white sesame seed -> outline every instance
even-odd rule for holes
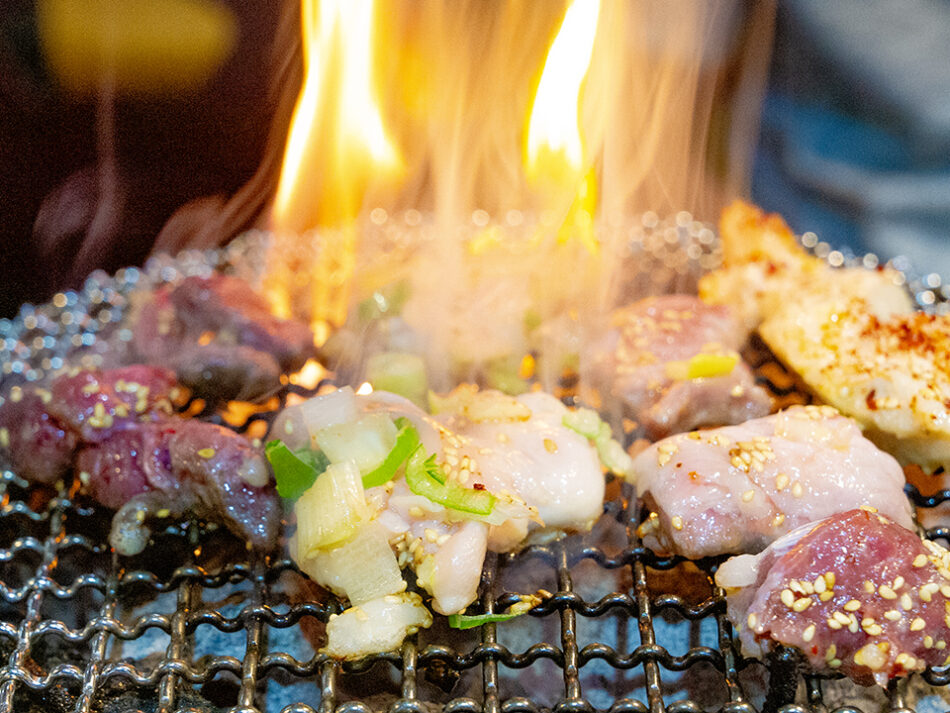
[[[815,624],[811,624],[802,632],[802,638],[805,643],[810,642],[813,638],[815,634],[816,630]]]

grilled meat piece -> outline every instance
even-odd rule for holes
[[[771,401],[766,391],[756,385],[750,370],[737,353],[746,336],[726,306],[707,306],[696,297],[683,294],[649,298],[615,311],[611,317],[611,327],[597,348],[593,366],[594,379],[607,391],[620,397],[631,416],[641,424],[651,439],[704,426],[718,426],[740,422],[768,414]]]
[[[66,427],[47,410],[46,405],[51,397],[50,391],[32,385],[16,386],[0,399],[0,455],[14,472],[32,482],[51,484],[68,473],[78,441],[76,433]]]
[[[223,427],[195,420],[170,418],[117,432],[96,444],[83,448],[78,455],[77,466],[88,493],[105,506],[119,510],[113,521],[110,542],[120,554],[133,555],[144,549],[150,534],[145,522],[153,516],[165,517],[189,514],[225,524],[229,529],[256,548],[267,549],[277,540],[280,518],[280,507],[273,489],[268,469],[261,454],[243,437]]]
[[[157,367],[132,366],[108,370],[76,369],[58,374],[45,386],[34,384],[15,386],[0,400],[0,452],[18,474],[30,481],[49,484],[68,473],[77,447],[82,442],[93,443],[142,421],[167,416],[171,411],[170,396],[176,384],[173,373]]]
[[[163,368],[139,365],[110,369],[76,369],[55,375],[47,387],[34,385],[16,386],[0,402],[0,453],[21,477],[47,485],[68,474],[75,465],[84,489],[104,506],[119,510],[113,521],[111,542],[122,555],[138,553],[148,542],[147,515],[178,516],[188,513],[224,524],[255,547],[268,548],[276,541],[280,510],[268,470],[260,453],[245,438],[225,428],[173,415],[170,400],[177,385],[173,373]]]
[[[748,324],[757,325],[764,342],[824,401],[858,420],[870,438],[905,464],[917,464],[927,471],[950,466],[950,360],[950,316],[917,314],[898,274],[891,270],[833,269],[798,247],[794,236],[779,216],[765,216],[753,207],[737,203],[724,212],[721,231],[726,259],[725,267],[705,277],[699,286],[703,299],[716,302],[737,302],[749,307]]]
[[[405,417],[415,426],[427,453],[433,454],[446,477],[463,487],[489,491],[497,498],[491,515],[476,520],[411,491],[404,476],[365,491],[366,498],[402,566],[409,565],[416,571],[419,584],[433,595],[433,608],[444,614],[458,613],[475,599],[487,551],[508,552],[518,547],[530,533],[542,526],[560,530],[587,531],[602,512],[605,484],[597,452],[588,440],[563,424],[567,409],[554,397],[540,392],[511,397],[495,391],[471,392],[461,387],[446,399],[446,410],[432,417],[406,399],[383,391],[356,396],[347,388],[286,409],[275,422],[270,436],[283,439],[291,448],[310,447],[311,433],[330,425],[354,423],[358,417],[383,413],[393,418]],[[301,559],[301,568],[326,586],[333,586],[317,563]]]
[[[798,648],[815,670],[841,673],[862,684],[886,685],[889,679],[948,662],[947,644],[950,639],[950,618],[947,614],[950,597],[950,553],[938,544],[920,538],[892,520],[867,508],[848,511],[800,528],[779,539],[759,555],[745,555],[728,560],[718,570],[715,581],[727,591],[727,610],[746,655],[763,656],[775,643]]]
[[[159,367],[135,365],[106,370],[78,369],[56,376],[50,384],[50,398],[46,408],[64,427],[74,431],[84,443],[95,443],[109,437],[112,433],[126,429],[140,422],[165,417],[172,412],[171,399],[177,384],[174,373]]]
[[[674,436],[650,446],[634,459],[634,476],[639,494],[654,513],[641,527],[641,534],[649,545],[691,558],[760,551],[774,540],[801,525],[860,505],[873,505],[905,527],[913,527],[910,505],[903,493],[904,474],[896,460],[864,438],[856,423],[828,406],[794,406],[782,412],[738,425]]]
[[[724,266],[700,278],[699,294],[704,302],[730,306],[747,330],[752,330],[783,306],[797,304],[802,297],[815,296],[824,299],[836,295],[866,299],[871,310],[878,318],[895,313],[910,313],[914,307],[897,271],[887,268],[872,270],[861,268],[833,268],[825,261],[806,252],[780,216],[764,213],[756,207],[737,200],[723,211],[719,227]]]
[[[284,320],[273,315],[267,303],[241,279],[223,275],[216,275],[207,278],[189,277],[178,284],[161,287],[141,298],[133,314],[133,350],[142,361],[169,366],[176,371],[181,382],[202,398],[218,400],[259,398],[278,388],[280,373],[298,370],[313,353],[313,334],[305,324],[295,320]]]

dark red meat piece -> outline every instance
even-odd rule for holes
[[[67,473],[72,463],[73,455],[77,445],[77,436],[47,411],[46,403],[51,397],[50,391],[31,386],[15,387],[0,399],[0,452],[14,472],[29,481],[50,484]]]
[[[119,432],[79,453],[77,467],[90,495],[105,505],[120,510],[113,525],[112,543],[121,554],[136,554],[147,541],[147,535],[137,531],[149,516],[191,514],[224,524],[233,532],[258,548],[267,549],[276,541],[280,520],[280,508],[267,467],[260,453],[241,436],[225,428],[204,422],[176,418],[161,422],[142,424],[137,428]]]
[[[950,635],[950,552],[935,543],[927,541],[876,512],[858,508],[805,526],[776,541],[759,556],[746,555],[728,560],[717,573],[716,581],[727,590],[728,613],[737,630],[745,652],[760,656],[775,643],[798,648],[817,671],[839,671],[860,683],[885,685],[890,678],[947,663]]]
[[[66,427],[76,432],[85,443],[93,443],[103,440],[113,433],[130,427],[140,422],[161,418],[172,412],[171,399],[177,382],[174,373],[161,367],[134,365],[106,370],[80,369],[55,377],[50,386],[51,398],[46,406],[50,414]]]
[[[180,381],[202,398],[225,399],[257,399],[279,387],[281,373],[298,370],[313,353],[313,334],[306,325],[295,320],[280,319],[272,314],[266,301],[253,292],[247,283],[235,277],[216,275],[208,278],[190,277],[176,285],[161,287],[150,294],[139,305],[133,318],[133,349],[143,361],[165,365],[177,372]]]

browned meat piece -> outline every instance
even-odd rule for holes
[[[261,454],[243,437],[225,428],[199,421],[173,418],[118,432],[97,444],[83,449],[78,455],[77,466],[88,493],[105,506],[119,510],[113,521],[110,543],[122,554],[133,555],[144,549],[150,535],[146,522],[153,516],[166,517],[187,514],[222,523],[253,546],[265,550],[273,546],[277,538],[281,511],[268,469]]]
[[[177,382],[174,373],[164,368],[140,365],[135,365],[106,370],[79,369],[56,376],[49,387],[50,397],[46,407],[50,414],[66,427],[74,432],[86,443],[94,443],[104,439],[114,432],[125,429],[139,422],[163,418],[172,412],[171,399]]]
[[[0,398],[0,454],[16,474],[32,482],[51,484],[68,472],[77,443],[77,435],[66,428],[46,410],[46,402],[51,398],[50,391],[31,386],[16,386],[5,396]]]
[[[145,362],[165,365],[177,372],[180,381],[202,398],[223,399],[256,399],[278,388],[280,373],[298,370],[313,353],[313,334],[306,325],[295,320],[284,320],[273,315],[265,301],[253,292],[245,281],[230,276],[217,275],[207,278],[189,277],[177,285],[161,287],[150,294],[137,308],[133,317],[133,349]]]
[[[707,305],[690,295],[669,295],[646,299],[614,312],[611,318],[611,327],[596,348],[593,369],[595,382],[622,399],[629,414],[642,425],[651,439],[704,426],[716,426],[737,423],[768,414],[771,399],[764,390],[756,385],[748,366],[739,358],[738,350],[745,341],[745,334],[726,307]]]
[[[798,648],[816,671],[839,671],[860,683],[886,685],[891,678],[947,663],[950,629],[950,552],[935,543],[921,538],[871,509],[856,509],[804,526],[771,544],[762,554],[736,557],[721,565],[715,581],[727,591],[728,615],[737,630],[744,652],[761,657],[775,643]]]
[[[56,375],[48,385],[27,384],[13,387],[0,401],[0,452],[16,473],[30,481],[48,484],[67,474],[80,441],[95,442],[142,420],[148,420],[171,413],[169,397],[175,385],[174,375],[165,369],[143,366],[131,366],[110,370],[78,369]]]

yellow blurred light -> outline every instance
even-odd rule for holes
[[[142,95],[158,95],[198,89],[208,81],[231,54],[236,43],[238,31],[237,21],[229,8],[215,0],[38,0],[36,6],[37,28],[44,59],[59,83],[68,90],[86,94],[98,93],[107,84],[121,94]]]
[[[536,173],[548,164],[559,160],[567,173],[582,171],[584,156],[578,121],[580,90],[591,60],[600,7],[599,0],[574,0],[567,10],[560,29],[554,40],[547,56],[530,115],[527,139],[527,164],[530,173]]]

